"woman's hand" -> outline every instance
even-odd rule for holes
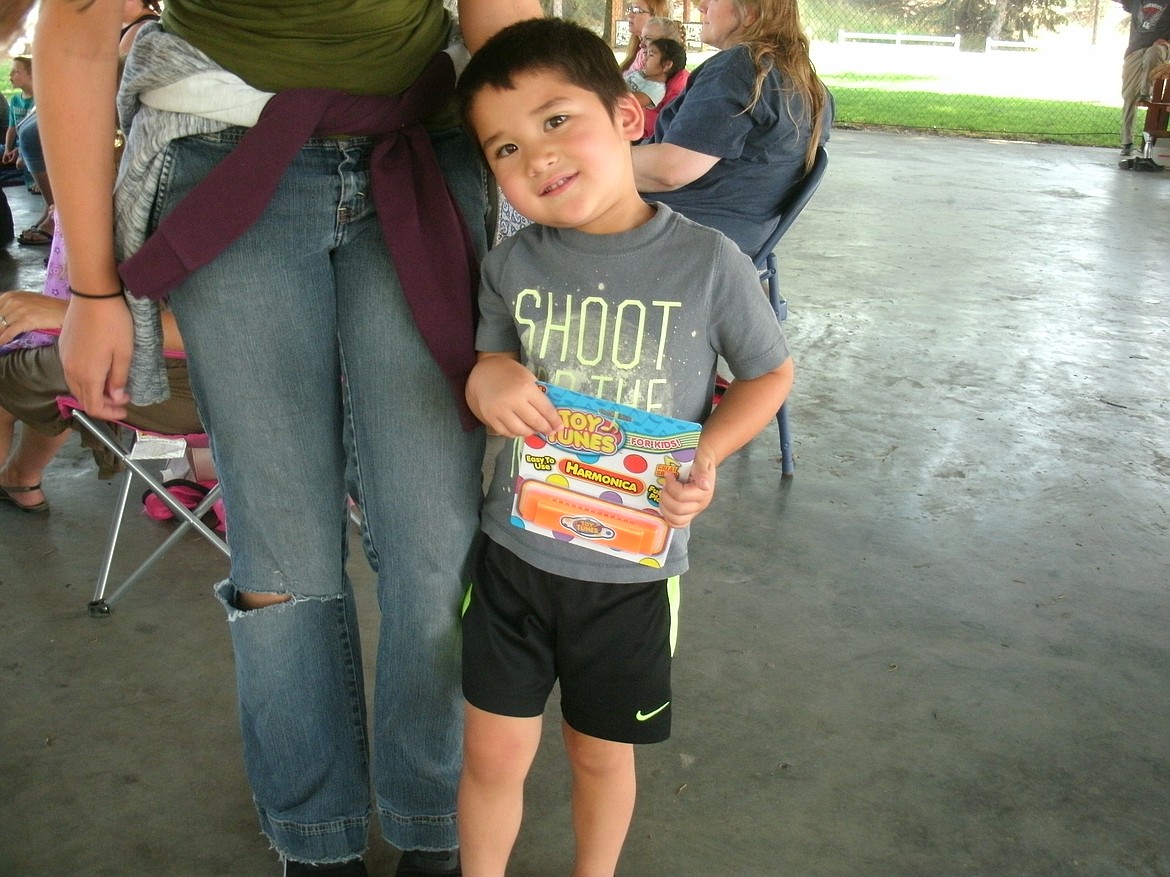
[[[68,304],[63,300],[24,290],[14,290],[0,293],[0,345],[10,342],[18,335],[35,330],[58,330],[62,327]]]
[[[536,433],[549,434],[560,428],[560,420],[555,407],[538,385],[532,373],[519,362],[515,355],[502,353],[480,353],[478,362],[468,378],[466,396],[473,413],[493,432],[510,438],[523,437]]]
[[[133,336],[131,314],[122,298],[90,300],[72,298],[69,303],[59,343],[62,363],[69,388],[86,412],[99,419],[116,420],[125,418],[129,397],[125,389],[129,368]]]

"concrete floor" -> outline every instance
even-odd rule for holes
[[[695,528],[693,570],[685,579],[672,741],[640,750],[640,800],[620,873],[627,875],[795,875],[911,877],[915,875],[1170,875],[1170,539],[1170,294],[1163,265],[1170,246],[1170,177],[1118,172],[1112,151],[835,131],[824,186],[780,249],[799,379],[792,404],[798,474],[781,483],[776,435],[769,431],[721,469],[717,502]],[[0,511],[0,876],[276,875],[276,861],[259,835],[241,769],[228,636],[209,584],[224,574],[223,559],[197,541],[183,543],[156,575],[136,586],[105,621],[84,612],[114,490],[73,447],[46,474],[55,512],[46,520]],[[531,777],[528,815],[511,872],[521,877],[567,874],[571,860],[565,772],[555,720]],[[389,876],[395,854],[375,840],[371,873]],[[5,269],[35,279],[39,260],[10,247],[19,264]],[[164,525],[136,519],[134,531],[154,538]]]

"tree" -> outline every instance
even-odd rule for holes
[[[890,12],[897,11],[909,27],[941,34],[984,35],[992,39],[1007,39],[1018,40],[1035,35],[1038,31],[1053,30],[1068,21],[1063,11],[1067,8],[1067,0],[877,0],[871,6]]]

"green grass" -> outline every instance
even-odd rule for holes
[[[0,90],[7,98],[16,93],[11,87],[9,83],[9,76],[11,65],[11,59],[5,58],[0,61]]]
[[[838,124],[912,130],[924,130],[942,134],[1096,146],[1116,146],[1118,135],[1119,109],[1092,103],[994,97],[964,94],[943,94],[927,91],[888,90],[844,85],[835,77],[825,77],[836,101],[836,120]]]
[[[893,74],[883,76],[880,82],[899,83],[900,89],[888,90],[873,86],[874,76],[852,73],[824,77],[836,100],[837,123],[845,125],[928,131],[959,136],[988,137],[1081,145],[1116,146],[1119,109],[1089,103],[942,94],[929,91],[930,78]],[[0,89],[7,95],[14,93],[8,85],[9,59],[0,60]],[[924,89],[912,91],[903,90],[906,83],[920,81]],[[853,85],[860,82],[870,83],[867,88]]]
[[[936,80],[940,77],[923,75],[884,73],[879,76],[873,74],[849,72],[839,72],[829,75],[823,76],[824,80],[834,83],[865,83],[870,86],[880,83],[898,83],[915,82],[928,83]]]

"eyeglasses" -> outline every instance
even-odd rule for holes
[[[649,10],[636,6],[631,6],[626,11],[627,16],[630,16],[642,14],[649,14]]]

